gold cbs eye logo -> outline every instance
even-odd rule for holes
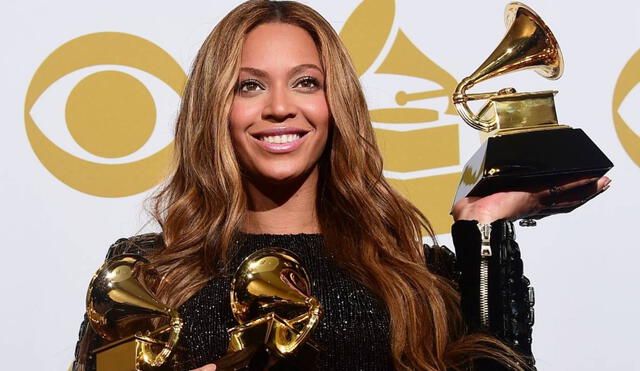
[[[125,163],[102,163],[81,158],[66,151],[51,140],[36,124],[32,116],[32,109],[35,103],[52,84],[73,72],[84,68],[103,65],[117,65],[137,69],[156,77],[180,96],[186,79],[184,71],[170,55],[152,42],[130,34],[111,32],[104,32],[81,36],[62,45],[47,57],[35,72],[27,91],[25,103],[25,126],[30,145],[38,158],[51,174],[70,187],[86,194],[104,197],[121,197],[133,195],[150,189],[164,177],[171,155],[173,141],[148,157]],[[102,70],[88,75],[78,82],[69,93],[64,110],[67,129],[73,140],[84,150],[100,159],[110,160],[119,159],[135,153],[149,140],[156,124],[156,105],[153,97],[145,85],[138,79],[130,74],[117,70]]]
[[[392,86],[396,81],[399,86],[391,100],[390,107],[371,109],[370,113],[378,142],[384,158],[385,176],[390,183],[428,217],[436,233],[448,233],[452,220],[449,214],[454,194],[461,177],[459,148],[458,115],[449,98],[457,85],[456,79],[417,48],[400,28],[394,28],[395,4],[394,0],[364,0],[354,11],[341,30],[340,35],[350,52],[358,74],[371,91],[389,91],[388,79],[393,77]],[[402,84],[412,86],[419,90],[406,92]],[[424,90],[425,86],[435,84],[440,86],[433,90]],[[380,55],[386,44],[391,44],[385,56]],[[377,86],[376,81],[381,81],[382,89]]]
[[[621,116],[619,112],[619,108],[624,100],[632,90],[640,81],[640,50],[638,50],[631,58],[622,70],[615,87],[613,97],[612,111],[614,122],[614,126],[619,139],[623,147],[627,153],[635,163],[636,165],[640,166],[640,136],[634,132]]]

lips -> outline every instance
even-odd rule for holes
[[[260,146],[268,152],[275,153],[287,153],[293,151],[303,143],[309,131],[308,130],[292,127],[275,127],[253,133],[250,133],[251,137],[257,141]]]

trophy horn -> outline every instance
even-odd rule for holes
[[[136,278],[134,272],[135,265],[140,262],[148,262],[139,255],[126,254],[117,256],[103,264],[94,275],[88,288],[86,303],[89,323],[99,336],[108,341],[117,343],[123,339],[133,336],[138,339],[137,344],[136,369],[151,368],[163,365],[170,356],[177,343],[182,325],[182,321],[177,311],[164,305],[156,300],[139,282]],[[169,324],[151,333],[149,329],[153,327],[150,321],[159,317],[169,318]],[[162,341],[153,338],[153,335],[169,332],[168,340]],[[151,348],[159,344],[163,346],[161,351],[157,352]]]
[[[463,79],[458,85],[453,95],[453,101],[460,115],[467,124],[476,129],[489,132],[497,128],[496,116],[489,114],[488,106],[490,102],[481,109],[478,114],[474,113],[466,103],[471,100],[490,99],[499,95],[515,93],[515,89],[511,88],[502,89],[496,92],[469,94],[465,92],[479,82],[511,72],[523,69],[534,69],[539,74],[548,79],[556,79],[560,77],[563,71],[563,57],[557,42],[551,31],[537,14],[532,9],[521,3],[515,2],[509,4],[505,10],[505,22],[508,29],[506,34],[500,43],[489,57],[469,76]]]
[[[239,361],[244,362],[260,349],[265,349],[271,355],[279,359],[286,359],[290,362],[310,362],[320,349],[310,337],[322,314],[322,309],[318,300],[311,295],[311,287],[309,277],[306,270],[292,252],[277,248],[267,248],[255,252],[247,257],[238,268],[231,285],[231,309],[239,325],[228,330],[230,335],[230,341],[227,355],[215,363],[219,369],[240,369]]]

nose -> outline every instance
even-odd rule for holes
[[[289,91],[285,88],[281,87],[273,87],[269,93],[269,100],[264,107],[262,115],[265,121],[270,121],[275,123],[284,121],[290,118],[295,117],[297,110]]]

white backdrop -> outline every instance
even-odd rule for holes
[[[110,243],[120,237],[155,229],[141,205],[151,190],[147,187],[122,197],[95,195],[103,180],[82,190],[58,179],[63,169],[46,166],[36,154],[35,139],[28,137],[26,117],[30,115],[43,134],[66,152],[94,163],[120,164],[143,159],[168,145],[179,96],[150,73],[112,61],[71,70],[57,78],[26,112],[28,90],[40,65],[61,45],[87,34],[111,32],[126,33],[149,41],[168,53],[186,73],[198,48],[214,24],[239,2],[235,1],[126,1],[94,2],[63,0],[54,2],[30,0],[0,3],[0,43],[3,47],[0,62],[3,86],[0,101],[4,116],[0,150],[2,161],[0,189],[3,211],[0,215],[4,260],[0,280],[2,329],[0,337],[3,370],[65,370],[71,361],[84,306],[84,297],[90,276],[100,264]],[[535,228],[517,230],[525,262],[525,270],[536,290],[536,321],[533,346],[540,370],[640,370],[637,356],[638,298],[636,261],[640,259],[636,232],[640,182],[640,86],[640,60],[630,60],[640,48],[640,4],[631,0],[589,2],[529,0],[527,4],[537,11],[552,29],[565,56],[565,75],[558,81],[548,81],[531,72],[521,72],[486,83],[480,90],[514,86],[521,91],[556,89],[559,121],[585,130],[616,165],[608,175],[614,179],[610,190],[571,214],[545,219]],[[362,77],[371,108],[396,108],[395,91],[435,90],[441,81],[420,80],[410,73],[382,74],[375,71],[388,58],[400,29],[416,48],[457,80],[471,73],[490,53],[504,34],[502,15],[506,2],[397,0],[387,37]],[[147,87],[155,104],[157,119],[148,140],[138,149],[124,156],[100,157],[74,142],[64,111],[72,90],[84,77],[102,70],[115,70],[133,76]],[[455,125],[452,147],[460,146],[453,163],[407,169],[386,169],[388,177],[398,179],[421,179],[456,173],[481,143],[477,133],[446,111],[446,98],[410,102],[407,106],[438,111],[438,119],[412,125],[375,123],[377,128],[400,132],[443,125]],[[320,1],[305,1],[328,19],[339,31],[362,0]],[[447,191],[424,189],[449,203]],[[614,124],[614,111],[620,113],[619,127],[629,131],[619,135]],[[629,86],[615,86],[626,64],[630,63],[621,80]],[[124,176],[111,179],[114,185],[130,181]],[[445,216],[429,214],[431,218],[447,221]],[[445,243],[451,240],[444,232],[440,237]],[[614,107],[614,93],[622,103]],[[70,63],[71,56],[56,65]],[[395,148],[384,149],[396,156]]]

